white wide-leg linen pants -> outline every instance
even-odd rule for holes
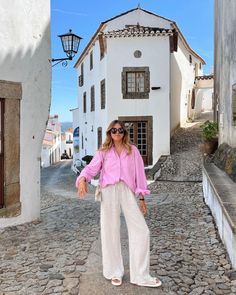
[[[130,281],[132,283],[137,284],[148,281],[152,281],[155,279],[149,275],[150,255],[150,237],[148,228],[145,220],[139,208],[134,194],[125,183],[121,181],[121,182],[102,188],[101,215],[101,233],[102,251],[103,273],[105,278],[110,279],[115,277],[122,278],[124,271],[123,261],[121,252],[120,231],[120,216],[121,210],[123,211],[128,230],[129,246]]]

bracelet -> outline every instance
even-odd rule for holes
[[[145,199],[143,198],[138,199],[141,201],[145,201]]]

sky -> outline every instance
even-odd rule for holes
[[[68,66],[64,68],[61,64],[55,65],[52,69],[52,99],[50,115],[58,114],[61,122],[67,121],[72,122],[72,112],[69,110],[77,107],[77,74],[74,65],[77,60],[90,39],[97,29],[101,22],[134,8],[138,7],[139,4],[141,8],[172,20],[176,22],[191,48],[199,54],[206,62],[204,68],[204,74],[208,74],[212,72],[213,68],[213,57],[214,53],[213,44],[213,0],[119,0],[115,1],[107,0],[69,0],[51,0],[51,36],[52,58],[60,58],[65,57],[62,47],[60,39],[57,35],[67,33],[71,28],[73,33],[82,37],[78,53],[73,60],[68,62]]]

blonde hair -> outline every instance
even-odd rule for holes
[[[122,142],[124,146],[127,151],[128,154],[130,154],[132,150],[132,143],[131,145],[129,134],[125,127],[124,123],[122,121],[118,120],[113,120],[109,125],[106,131],[106,138],[104,142],[99,149],[101,151],[105,151],[109,150],[112,146],[113,144],[113,140],[111,136],[111,130],[115,124],[119,124],[124,130],[124,135],[122,139]]]

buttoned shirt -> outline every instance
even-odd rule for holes
[[[130,154],[126,153],[128,152],[124,148],[119,156],[116,151],[114,145],[107,151],[97,151],[90,163],[85,167],[77,178],[76,182],[76,186],[78,187],[80,178],[84,177],[88,183],[94,176],[96,176],[100,171],[99,185],[103,187],[117,183],[121,181],[125,182],[128,187],[136,194],[141,194],[143,195],[150,194],[150,192],[147,188],[147,183],[145,174],[144,169],[144,165],[143,160],[136,146],[132,144],[132,150]]]

